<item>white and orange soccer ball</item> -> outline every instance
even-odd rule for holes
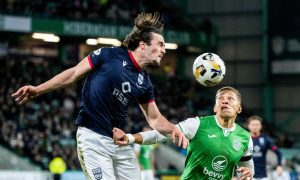
[[[218,84],[222,81],[224,77],[226,72],[226,68],[223,60],[217,55],[213,53],[203,53],[195,59],[193,66],[193,73],[196,79],[201,85],[206,86],[214,86]]]

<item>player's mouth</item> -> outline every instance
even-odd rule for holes
[[[221,110],[229,110],[229,107],[227,106],[221,106]]]

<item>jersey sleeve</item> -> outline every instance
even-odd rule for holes
[[[241,159],[241,160],[246,157],[251,157],[252,159],[253,149],[253,141],[251,137],[250,137],[249,141],[248,148],[245,152],[242,158]]]
[[[189,140],[193,139],[195,136],[199,127],[200,127],[200,121],[198,117],[193,117],[195,118],[189,118],[179,123],[177,126],[185,135]]]
[[[104,53],[105,49],[106,48],[102,48],[98,49],[90,53],[87,57],[89,61],[89,63],[92,69],[98,68],[103,63],[103,59],[105,58],[103,58],[105,51]]]
[[[282,155],[280,151],[279,151],[277,146],[275,144],[270,137],[266,136],[267,146],[268,144],[268,149],[272,150],[277,156],[278,161],[278,165],[281,165],[282,159]]]
[[[254,169],[254,163],[252,158],[253,150],[253,142],[251,136],[249,140],[248,148],[243,155],[240,160],[237,164],[238,167],[245,167],[250,169],[252,174],[252,178],[255,172]]]
[[[189,118],[183,121],[176,125],[185,135],[189,140],[191,139],[195,136],[198,129],[200,125],[200,120],[196,117],[194,118]],[[141,135],[143,139],[143,143],[141,144],[154,144],[168,141],[172,140],[172,138],[170,134],[169,134],[165,136],[161,134],[156,130],[154,130],[150,131],[140,132],[140,136]]]
[[[140,104],[144,104],[148,103],[153,102],[155,101],[154,90],[153,91],[153,86],[149,77],[148,75],[148,80],[149,84],[147,90],[143,95],[138,98],[139,105]]]
[[[147,144],[145,145],[160,143],[170,141],[172,139],[170,134],[165,136],[161,134],[156,130],[151,130],[153,131],[148,131],[140,132],[139,134],[142,136],[143,140],[142,144]]]

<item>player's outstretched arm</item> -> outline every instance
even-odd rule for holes
[[[151,103],[144,104],[140,104],[141,109],[145,116],[147,121],[151,128],[155,129],[156,130],[160,133],[165,135],[170,133],[174,144],[178,139],[178,146],[183,146],[181,147],[186,148],[188,143],[188,140],[182,132],[173,124],[168,121],[160,112],[155,102],[149,102]]]
[[[18,104],[23,104],[31,100],[44,93],[63,88],[77,81],[78,80],[91,70],[91,68],[87,58],[85,58],[75,66],[64,71],[57,75],[51,79],[37,86],[32,86],[30,85],[24,86],[17,90],[16,92],[12,94],[12,96]]]
[[[154,130],[150,131],[140,132],[136,134],[125,134],[121,129],[117,128],[113,128],[113,139],[116,144],[121,145],[127,145],[135,143],[140,144],[155,144],[168,141],[171,141],[172,139],[170,135],[165,136],[159,133],[158,131]]]

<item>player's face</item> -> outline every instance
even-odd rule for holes
[[[145,44],[144,47],[144,58],[146,62],[147,60],[146,64],[155,66],[159,66],[162,58],[166,52],[165,49],[165,44],[163,36],[159,34],[155,33],[151,33],[152,35],[152,39],[149,45]]]
[[[254,134],[259,133],[260,133],[260,132],[262,128],[261,122],[259,120],[253,119],[249,122],[248,127],[248,128],[251,133],[256,133]]]
[[[237,96],[233,91],[226,90],[219,93],[216,98],[216,103],[214,109],[214,113],[215,111],[216,115],[224,119],[227,119],[234,118],[240,113],[242,109],[241,107],[241,103]]]

